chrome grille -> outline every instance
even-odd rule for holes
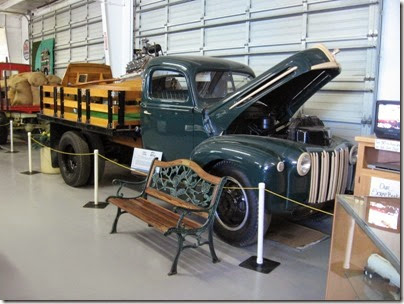
[[[312,152],[310,153],[311,161],[311,177],[310,184],[309,203],[323,203],[323,202],[335,199],[336,194],[344,193],[347,184],[348,172],[349,151],[347,147],[343,148],[340,148],[333,151]]]

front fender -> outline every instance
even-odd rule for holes
[[[227,138],[224,136],[218,136],[206,140],[196,147],[191,154],[190,159],[196,162],[207,171],[215,164],[222,160],[227,160],[233,162],[246,176],[249,180],[252,187],[258,187],[259,182],[264,182],[267,188],[279,193],[286,193],[288,174],[286,171],[280,172],[276,169],[277,164],[283,160],[282,157],[275,152],[267,149],[263,150],[248,144],[240,142],[231,138]],[[266,209],[270,213],[273,205],[280,198],[272,197],[269,201],[269,195],[267,192],[266,197]]]

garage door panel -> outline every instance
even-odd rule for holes
[[[104,63],[104,51],[102,47],[103,43],[102,40],[100,44],[90,45],[88,47],[88,58],[87,58],[89,62],[96,62],[101,61],[98,63]]]
[[[281,61],[287,58],[288,56],[289,55],[281,54],[275,54],[273,55],[264,55],[250,56],[249,63],[250,61],[250,67],[253,68],[253,69],[257,76],[274,66]]]
[[[167,49],[169,52],[173,52],[177,51],[179,52],[190,51],[199,51],[200,34],[200,30],[196,30],[192,31],[188,31],[184,33],[175,33],[171,34],[168,38],[168,45]]]
[[[102,27],[99,26],[99,23],[94,23],[96,24],[89,24],[88,27],[88,38],[89,40],[94,39],[98,39],[103,37]]]
[[[365,37],[368,33],[368,28],[369,8],[365,7],[356,8],[343,10],[339,10],[337,14],[335,11],[314,13],[309,14],[308,19],[308,38],[337,37]]]
[[[64,50],[62,50],[55,52],[55,65],[58,65],[65,64],[69,61],[70,55],[70,50],[68,49]]]
[[[66,12],[63,12],[56,14],[56,22],[58,27],[65,26],[69,24],[70,20],[70,12],[68,11],[64,11]]]
[[[77,22],[83,21],[86,19],[87,15],[87,10],[85,6],[81,6],[76,8],[75,8],[71,10],[71,21],[76,23]]]
[[[70,39],[70,32],[68,31],[62,31],[57,33],[56,32],[55,41],[55,45],[59,46],[60,45],[64,45],[69,43]]]
[[[352,141],[350,142],[355,142],[355,138],[356,134],[360,134],[361,132],[361,125],[359,124],[343,122],[327,122],[326,121],[325,126],[330,128],[332,136],[333,135],[338,136],[346,139]]]
[[[164,27],[165,21],[166,23],[166,10],[165,8],[161,8],[151,11],[147,11],[142,13],[141,17],[139,20],[139,27],[141,31],[147,31],[153,29],[160,28]]]
[[[272,1],[264,0],[251,0],[251,6],[252,10],[274,9],[285,8],[291,8],[295,6],[302,6],[302,0],[270,0]]]
[[[101,17],[101,10],[100,3],[97,1],[89,4],[88,5],[88,18],[92,18]]]
[[[72,43],[81,42],[85,41],[85,40],[87,36],[87,32],[86,28],[75,28],[71,30],[72,36]]]
[[[43,26],[50,29],[55,27],[55,20],[54,16],[50,16],[52,17],[45,18],[43,22],[44,24]]]
[[[214,0],[206,0],[205,15],[207,18],[218,17],[222,18],[227,15],[241,14],[245,13],[245,11],[247,8],[247,2],[244,0],[221,1]]]
[[[245,42],[245,36],[246,28],[244,24],[235,24],[237,25],[232,25],[213,28],[207,28],[205,31],[205,45],[207,45],[219,49],[228,47],[232,46],[233,47],[243,47]]]
[[[76,47],[71,49],[71,60],[72,62],[76,62],[83,61],[83,59],[86,59],[87,51],[86,45],[81,47]]]
[[[193,21],[199,21],[202,14],[201,11],[201,4],[200,0],[196,1],[194,1],[185,3],[180,5],[174,5],[169,7],[169,25],[181,24]]]
[[[302,16],[292,16],[294,17],[277,18],[277,19],[257,21],[251,22],[250,26],[251,26],[250,42],[257,45],[262,44],[266,45],[269,44],[282,44],[293,43],[301,38],[301,34]]]

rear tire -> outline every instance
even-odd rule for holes
[[[0,144],[5,144],[7,143],[8,133],[8,128],[6,124],[8,123],[6,115],[2,112],[0,112]]]
[[[211,173],[220,177],[227,176],[228,180],[224,187],[221,197],[217,210],[214,225],[215,232],[218,236],[231,245],[242,247],[250,245],[257,241],[258,223],[258,199],[255,190],[241,189],[229,189],[232,188],[248,188],[253,187],[244,173],[231,161],[223,160],[213,166]],[[269,226],[271,218],[271,214],[264,214],[264,234]]]
[[[86,140],[89,147],[89,151],[93,153],[96,148],[98,150],[100,155],[105,155],[105,152],[104,145],[99,135],[90,133],[83,133],[83,135]],[[104,173],[105,165],[105,160],[99,156],[98,161],[98,181],[101,181],[102,178]],[[87,184],[91,184],[90,185],[94,184],[94,156],[91,156],[91,164],[90,175],[88,179]]]
[[[62,177],[67,184],[74,187],[78,187],[86,184],[90,175],[91,169],[91,159],[90,155],[73,155],[58,153],[58,161]],[[88,145],[85,140],[80,134],[79,132],[73,131],[69,131],[64,133],[59,143],[59,150],[70,153],[78,154],[89,153],[89,149]]]

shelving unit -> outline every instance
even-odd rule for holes
[[[376,136],[358,136],[354,138],[358,143],[358,159],[356,167],[355,182],[354,195],[361,196],[359,195],[367,196],[369,195],[372,177],[376,177],[396,181],[400,181],[400,173],[396,172],[373,169],[368,168],[368,164],[396,162],[400,162],[400,153],[389,151],[376,149],[375,146]]]

